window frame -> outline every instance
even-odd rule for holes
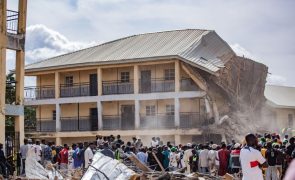
[[[172,104],[167,104],[166,107],[166,115],[175,115],[175,106]]]
[[[74,79],[72,75],[68,75],[70,76],[65,76],[65,86],[69,87],[73,86],[74,82]]]
[[[52,113],[52,120],[56,120],[56,110],[53,110]]]
[[[167,80],[175,80],[175,69],[165,69],[164,72],[164,79]]]
[[[120,79],[121,83],[129,83],[130,81],[130,72],[128,71],[122,71],[124,72],[120,72]]]
[[[146,108],[146,116],[155,116],[156,114],[156,109],[155,105],[147,105]]]

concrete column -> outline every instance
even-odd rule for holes
[[[56,137],[56,141],[55,139],[56,145],[60,145],[63,146],[61,137]]]
[[[5,104],[6,76],[6,13],[7,1],[5,0],[1,0],[0,3],[0,50],[0,143],[4,144],[3,145],[3,149],[5,150]]]
[[[103,108],[102,103],[103,102],[99,101],[97,103],[98,119],[98,130],[103,130],[103,118],[102,120],[103,116],[102,118],[103,113],[101,112],[103,112]]]
[[[175,144],[177,147],[180,143],[181,145],[181,139],[180,135],[176,135],[174,136],[175,138]]]
[[[61,113],[60,108],[60,104],[57,103],[56,106],[56,132],[60,132],[61,130],[61,122],[60,117]]]
[[[138,65],[134,65],[134,93],[137,94],[139,93],[139,69]]]
[[[180,77],[181,79],[180,75],[181,77],[180,72],[180,64],[179,60],[176,60],[175,63],[175,92],[180,92]]]
[[[175,113],[174,111],[175,119],[175,126],[177,129],[180,125],[180,103],[179,98],[174,98],[174,103]]]
[[[55,72],[55,97],[56,99],[60,97],[60,73],[59,72]]]
[[[140,127],[140,101],[139,100],[135,100],[135,129],[139,129]]]
[[[1,48],[0,53],[0,144],[1,142],[4,146],[5,144],[5,99],[6,81],[6,49],[0,47]]]
[[[24,57],[24,52],[22,51],[16,51],[16,69],[15,73],[16,77],[16,104],[19,105],[23,105],[24,97],[24,66],[25,62]],[[18,132],[20,137],[19,138],[21,146],[23,144],[24,136],[24,115],[20,115],[22,116],[16,116],[15,119],[15,131]]]
[[[102,70],[99,66],[99,68],[97,68],[97,82],[98,88],[97,86],[98,92],[98,96],[101,96],[102,94]]]

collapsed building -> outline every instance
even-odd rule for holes
[[[247,133],[259,129],[260,115],[260,110],[264,102],[264,91],[268,69],[265,65],[246,58],[237,56],[231,48],[214,30],[187,29],[135,35],[101,44],[96,46],[40,61],[26,66],[25,76],[36,76],[36,87],[25,87],[25,105],[36,109],[36,121],[26,120],[25,124],[27,136],[42,138],[54,141],[58,144],[90,140],[98,133],[104,136],[120,134],[123,140],[129,140],[134,136],[141,138],[144,143],[149,143],[151,137],[160,137],[164,142],[169,141],[173,143],[204,142],[212,139],[217,143],[222,140],[239,139]]]

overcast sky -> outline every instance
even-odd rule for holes
[[[258,1],[240,0],[28,0],[28,9],[26,51],[26,63],[30,63],[42,59],[69,52],[111,40],[134,34],[167,30],[193,28],[214,30],[226,41],[230,44],[237,54],[244,55],[267,65],[271,74],[267,83],[283,85],[295,86],[295,40],[294,36],[295,30],[295,1],[291,0],[262,0]],[[17,9],[17,0],[8,0],[9,9]],[[13,54],[9,53],[8,56],[10,59],[8,63],[9,69],[12,69],[14,64],[12,60]]]

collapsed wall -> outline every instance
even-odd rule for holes
[[[206,102],[207,115],[207,120],[214,119],[209,122],[215,122],[203,128],[204,132],[212,132],[220,134],[223,136],[223,140],[227,140],[228,142],[232,139],[242,140],[245,135],[250,132],[257,132],[260,128],[260,118],[261,110],[264,105],[265,100],[264,93],[265,86],[268,69],[265,65],[243,57],[233,55],[225,64],[225,67],[220,69],[216,75],[213,75],[194,67],[185,64],[181,65],[188,70],[191,75],[195,77],[194,81],[200,86],[204,87],[200,89],[206,90],[207,94],[205,98]]]

